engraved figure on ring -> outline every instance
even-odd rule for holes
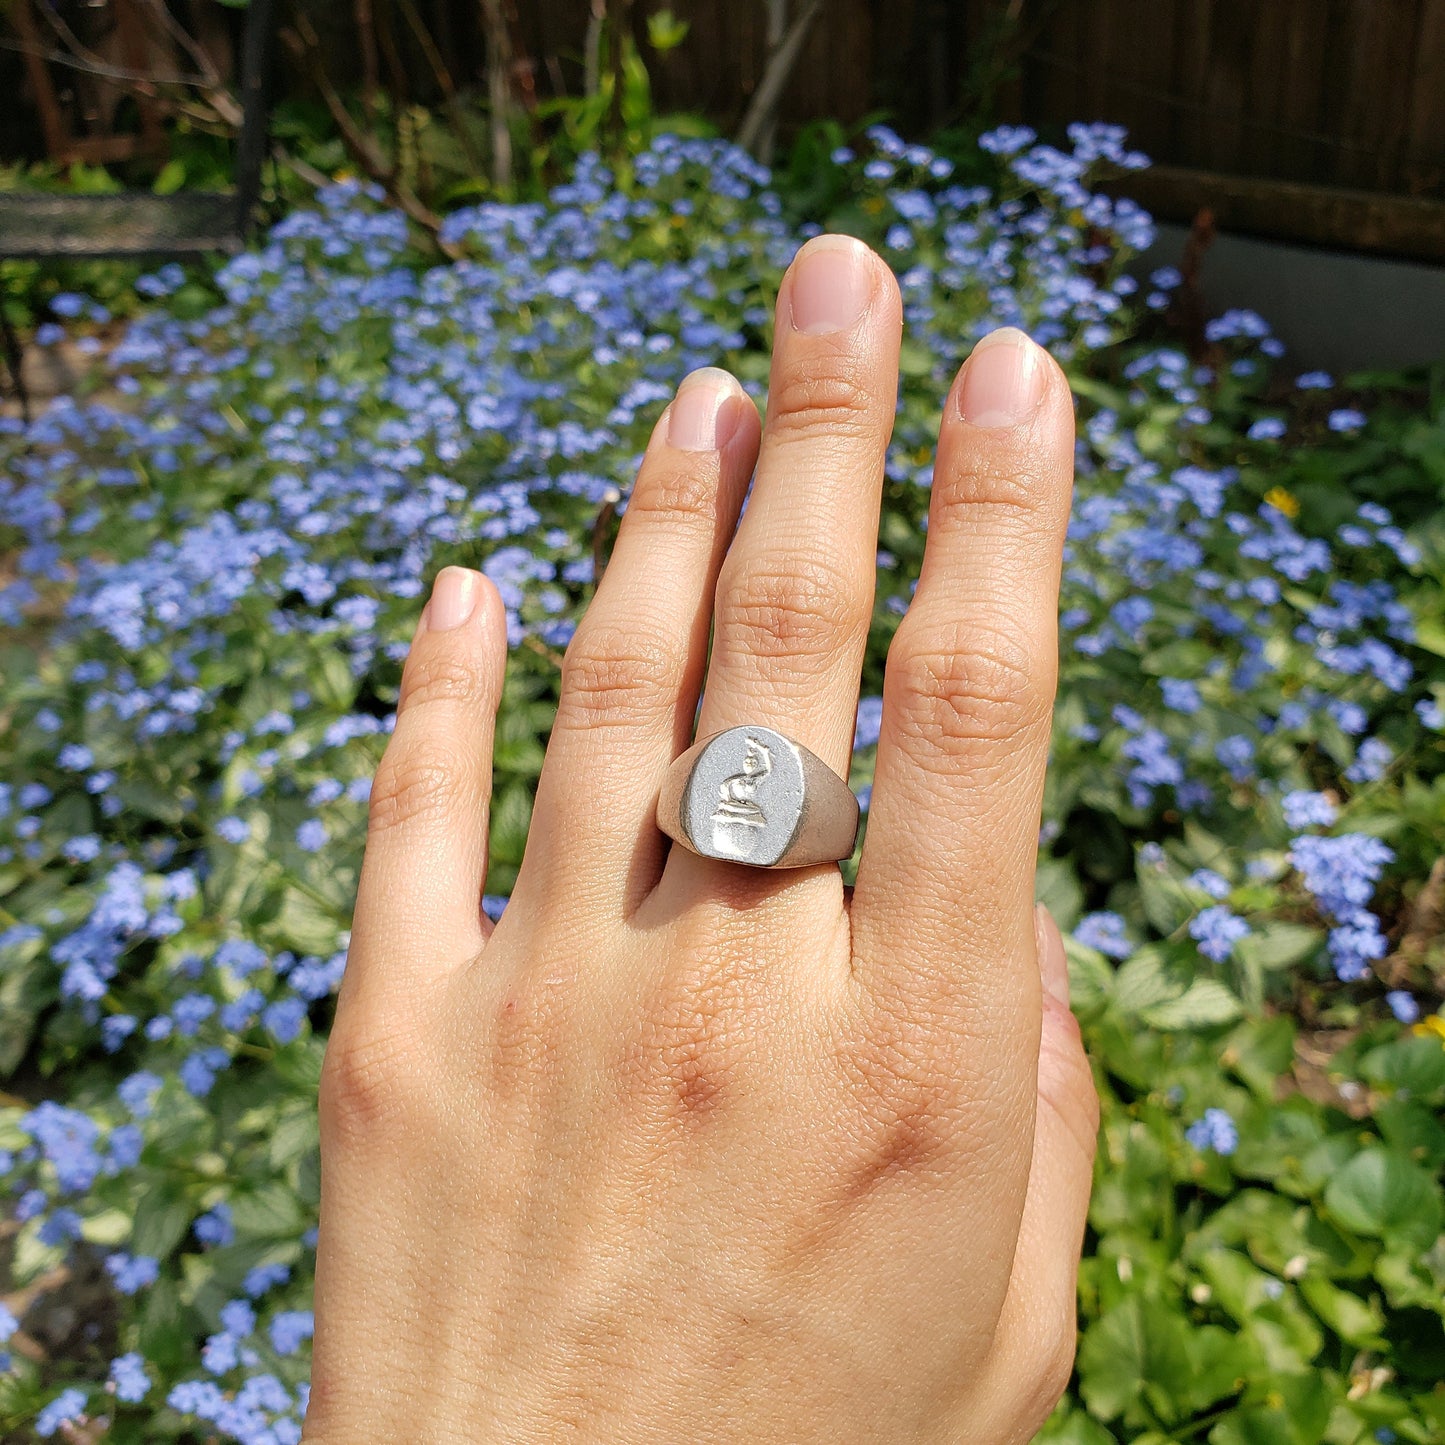
[[[759,829],[766,827],[766,816],[755,798],[760,782],[773,771],[770,750],[756,738],[748,737],[741,771],[726,778],[719,788],[719,802],[712,816],[715,844],[729,852],[747,851],[749,845],[733,831],[738,828]]]

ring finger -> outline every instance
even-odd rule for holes
[[[758,422],[755,406],[729,374],[707,368],[688,377],[655,430],[625,513],[612,558],[566,654],[559,702],[516,894],[547,906],[560,897],[590,901],[599,916],[626,916],[656,882],[663,854],[650,809],[666,765],[686,746],[705,656],[710,595],[757,454]]]
[[[879,508],[885,456],[896,410],[901,314],[898,286],[888,266],[859,240],[827,234],[805,244],[783,281],[778,300],[768,403],[756,482],[716,586],[712,653],[697,730],[698,738],[745,723],[769,726],[797,740],[842,775],[848,771],[861,666],[872,612]],[[714,886],[741,873],[674,848],[667,868],[687,885]]]

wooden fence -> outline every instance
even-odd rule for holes
[[[1167,162],[1214,171],[1414,195],[1445,195],[1445,0],[1023,0],[1015,25],[999,24],[1011,7],[1003,0],[826,0],[789,92],[785,115],[794,120],[825,114],[853,120],[881,102],[919,128],[948,120],[973,67],[989,65],[988,46],[1009,74],[993,89],[1010,118],[1046,124],[1107,117],[1127,124],[1140,145]],[[738,112],[761,74],[765,51],[763,0],[669,0],[668,7],[693,27],[685,45],[655,65],[661,98],[726,116]],[[535,56],[581,56],[588,7],[584,0],[519,0],[519,22]],[[664,8],[663,0],[639,0],[638,16]]]
[[[1117,120],[1160,165],[1135,187],[1162,213],[1183,217],[1209,204],[1224,224],[1275,235],[1445,261],[1445,0],[1018,0],[826,0],[783,107],[785,125],[827,114],[849,122],[880,108],[915,135],[983,111],[1055,134],[1071,120]],[[670,0],[669,8],[692,24],[686,44],[654,64],[657,95],[662,104],[704,108],[725,122],[736,119],[762,72],[766,54],[763,0]],[[584,0],[519,0],[522,29],[535,56],[580,56],[588,7]],[[664,7],[664,0],[638,0],[638,17]]]
[[[1127,125],[1136,143],[1163,164],[1138,180],[1141,198],[1176,217],[1209,203],[1225,225],[1277,236],[1445,261],[1445,0],[1061,0],[1030,40],[1008,103],[1014,115],[1047,124],[1073,117],[1113,119]]]
[[[984,117],[1027,122],[1054,136],[1071,120],[1118,120],[1160,165],[1139,178],[1135,189],[1162,214],[1186,217],[1205,204],[1238,229],[1445,261],[1445,0],[825,0],[784,98],[781,132],[819,115],[850,122],[881,112],[914,136]],[[605,0],[642,35],[648,14],[667,8],[691,25],[683,45],[649,61],[660,106],[703,110],[726,127],[735,126],[762,77],[767,61],[766,0]],[[591,0],[502,0],[512,15],[516,51],[539,98],[580,89]],[[483,66],[481,0],[412,0],[411,14],[423,14],[453,77],[474,83]],[[402,0],[291,0],[315,21],[338,81],[356,80],[359,54],[353,17],[359,9],[382,15]],[[15,53],[0,50],[0,138],[35,132],[5,117],[21,87]],[[291,73],[282,85],[304,91],[305,76]],[[191,14],[215,0],[186,0]]]

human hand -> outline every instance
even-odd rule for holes
[[[846,776],[873,594],[880,488],[898,386],[900,298],[889,269],[860,243],[824,236],[806,246],[781,286],[766,429],[737,383],[713,370],[690,376],[654,431],[606,573],[569,649],[521,876],[496,930],[481,916],[493,723],[506,656],[502,602],[481,575],[451,568],[440,576],[407,660],[396,726],[376,781],[352,946],[321,1086],[323,1188],[309,1441],[342,1442],[989,1442],[1027,1441],[1063,1391],[1074,1354],[1076,1273],[1091,1174],[1098,1105],[1068,998],[1062,938],[1032,894],[1055,671],[1057,589],[1071,483],[1073,415],[1066,379],[1043,351],[1014,331],[981,342],[945,401],[922,580],[890,651],[868,833],[851,897],[835,864],[772,872],[696,857],[658,832],[653,811],[666,768],[689,744],[706,662],[698,737],[746,722],[782,730]],[[742,524],[736,519],[756,459],[757,480]]]

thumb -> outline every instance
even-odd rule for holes
[[[1000,1438],[1030,1439],[1065,1391],[1072,1371],[1077,1335],[1077,1273],[1086,1221],[1099,1119],[1099,1102],[1078,1025],[1069,1007],[1068,968],[1062,934],[1043,904],[1036,907],[1036,939],[1043,995],[1034,1144],[1027,1192],[1009,1288],[995,1334],[993,1353],[999,1365],[994,1378],[1011,1382],[997,1401]]]

